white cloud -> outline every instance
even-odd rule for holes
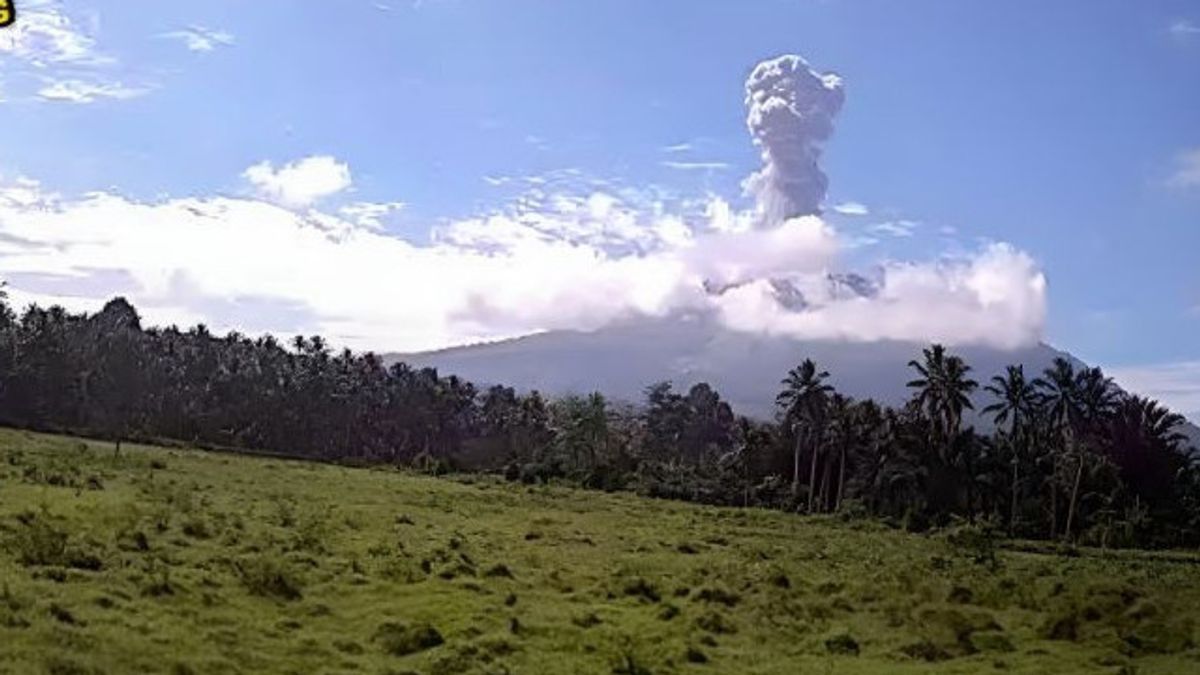
[[[17,22],[0,32],[0,53],[43,68],[53,64],[96,64],[112,61],[109,57],[96,53],[94,39],[82,31],[68,15],[58,7],[47,1],[19,3]]]
[[[70,80],[48,81],[37,91],[37,95],[41,100],[82,104],[91,103],[101,99],[127,99],[136,97],[146,93],[145,89],[130,87],[118,83],[91,82],[75,79]]]
[[[127,99],[146,93],[151,88],[145,85],[131,86],[120,81],[121,69],[117,59],[99,50],[93,32],[82,28],[65,3],[42,0],[31,0],[19,4],[17,22],[0,32],[0,72],[11,77],[10,98],[20,100],[78,104],[89,103],[102,99]],[[125,79],[140,79],[126,75]]]
[[[545,194],[539,207],[523,206],[438,227],[428,243],[417,244],[378,230],[368,219],[381,205],[355,205],[339,216],[313,209],[297,211],[260,199],[211,197],[142,202],[104,191],[67,199],[25,179],[0,185],[0,276],[12,281],[14,300],[64,298],[77,307],[120,291],[132,299],[152,322],[203,320],[215,328],[231,322],[220,308],[248,298],[264,303],[259,321],[277,331],[294,325],[276,316],[300,307],[308,329],[361,349],[418,350],[559,328],[593,328],[632,314],[662,316],[680,309],[712,311],[736,329],[851,339],[939,339],[950,343],[979,342],[1009,346],[1039,339],[1044,312],[1044,280],[1029,256],[999,244],[954,261],[884,265],[877,275],[878,293],[870,298],[823,293],[821,283],[846,245],[834,227],[811,215],[768,229],[749,227],[756,215],[736,212],[714,199],[699,221],[654,208],[640,208],[611,193]],[[805,294],[806,310],[788,310],[770,293],[772,279],[786,279]],[[55,292],[47,279],[68,280],[88,293]],[[348,183],[348,178],[303,191],[305,198]],[[287,171],[267,169],[274,186]],[[121,287],[103,280],[123,279]],[[723,287],[719,296],[705,289]]]
[[[848,201],[834,205],[832,208],[835,212],[843,215],[856,216],[864,216],[869,214],[869,210],[867,206],[861,203],[852,201]]]
[[[1168,29],[1171,34],[1178,37],[1188,37],[1200,34],[1200,26],[1186,19],[1180,19],[1173,22]]]
[[[847,297],[821,291],[829,286],[809,285],[805,297],[810,306],[803,311],[789,311],[780,304],[769,281],[762,279],[726,292],[716,303],[726,324],[735,328],[813,339],[938,341],[946,343],[982,343],[1009,349],[1028,344],[1040,336],[1045,312],[1045,279],[1029,256],[1004,244],[994,244],[968,257],[934,263],[894,263],[882,267],[874,296]]]
[[[186,28],[161,34],[161,37],[182,42],[188,50],[199,52],[210,52],[221,46],[232,46],[235,41],[234,36],[227,31],[208,29],[201,26],[191,26]]]
[[[378,230],[383,228],[383,219],[390,215],[402,210],[406,204],[402,202],[395,201],[382,203],[362,202],[357,202],[343,206],[337,211],[340,215],[356,225],[369,229]]]
[[[1173,363],[1106,368],[1106,373],[1112,376],[1121,387],[1131,392],[1156,399],[1174,411],[1192,416],[1193,421],[1200,421],[1200,361],[1185,361]]]
[[[311,156],[275,169],[271,162],[265,160],[246,169],[243,176],[262,197],[294,207],[308,206],[322,198],[339,192],[349,187],[352,182],[349,166],[330,156]]]
[[[1167,184],[1172,187],[1185,188],[1200,187],[1200,146],[1180,153],[1176,160],[1176,169],[1168,179]]]
[[[692,150],[693,148],[692,144],[687,142],[683,142],[662,147],[663,152],[674,153],[686,152]]]
[[[699,170],[703,171],[724,170],[729,168],[729,164],[725,162],[711,161],[663,161],[660,165],[670,168],[680,170]]]
[[[894,221],[888,221],[872,225],[868,228],[873,233],[889,235],[893,237],[906,238],[913,236],[913,232],[920,224],[910,220],[896,220]]]

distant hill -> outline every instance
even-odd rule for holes
[[[640,403],[646,385],[669,379],[680,391],[699,381],[711,383],[738,412],[765,420],[774,414],[774,398],[783,375],[806,357],[831,373],[831,381],[842,393],[896,405],[910,396],[904,384],[913,377],[907,361],[919,357],[924,344],[897,341],[859,342],[808,340],[733,331],[708,318],[696,314],[659,319],[639,319],[611,325],[595,331],[553,331],[502,341],[413,354],[385,355],[387,361],[402,360],[417,367],[432,366],[483,385],[499,383],[553,395],[599,391],[613,399]],[[983,383],[1010,364],[1023,364],[1028,376],[1037,375],[1061,355],[1082,366],[1081,361],[1044,343],[1010,351],[983,346],[965,346],[952,349],[972,366],[974,378]],[[1200,445],[1200,429],[1187,425],[1194,445]]]
[[[904,384],[913,377],[907,361],[919,357],[924,344],[894,341],[874,342],[809,341],[729,330],[712,319],[691,315],[661,319],[643,319],[617,324],[594,331],[553,331],[502,341],[413,354],[387,355],[386,360],[403,360],[415,366],[432,366],[482,384],[501,383],[554,395],[598,391],[618,400],[640,401],[647,384],[668,379],[680,390],[700,381],[711,383],[737,411],[764,419],[773,415],[774,397],[785,373],[805,358],[811,358],[830,375],[837,390],[859,398],[870,397],[889,404],[900,404],[910,395]],[[952,349],[972,366],[975,377],[982,382],[1014,363],[1024,364],[1027,373],[1038,374],[1058,356],[1071,356],[1043,344],[1013,351],[973,346]]]

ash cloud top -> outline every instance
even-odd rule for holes
[[[844,92],[841,78],[834,74],[823,74],[811,68],[804,59],[796,55],[785,55],[759,63],[753,68],[745,84],[748,128],[754,142],[760,149],[764,166],[745,181],[745,188],[755,199],[768,225],[794,217],[819,214],[829,181],[819,165],[823,143],[833,135],[834,120],[844,104]]]

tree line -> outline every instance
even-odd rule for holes
[[[598,393],[552,399],[500,385],[485,388],[435,369],[384,363],[376,354],[334,350],[320,337],[297,337],[286,345],[270,335],[253,339],[236,332],[217,336],[205,328],[143,328],[136,309],[119,297],[93,315],[32,306],[17,315],[0,294],[0,423],[15,427],[100,436],[119,443],[131,439],[274,453],[325,461],[413,466],[427,471],[490,470],[527,483],[561,480],[599,489],[634,489],[646,495],[707,503],[879,517],[914,531],[946,523],[952,518],[983,519],[1015,536],[1114,546],[1192,547],[1200,544],[1200,468],[1180,429],[1184,420],[1155,401],[1123,392],[1097,368],[1080,367],[1060,357],[1043,373],[1026,373],[1017,365],[980,386],[963,360],[935,344],[911,361],[910,399],[899,408],[845,396],[829,385],[829,374],[807,359],[781,379],[775,420],[757,420],[736,414],[713,388],[702,382],[681,393],[666,381],[650,385],[639,404],[614,403]],[[980,417],[995,425],[985,433],[968,422]],[[987,401],[977,412],[973,400]]]

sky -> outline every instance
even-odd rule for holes
[[[685,310],[713,312],[733,328],[814,338],[935,340],[1011,347],[1040,339],[1105,368],[1121,383],[1191,414],[1200,408],[1200,48],[1200,6],[1191,1],[982,2],[851,0],[666,1],[474,0],[285,1],[17,0],[17,23],[0,31],[0,271],[12,305],[59,303],[89,312],[117,293],[135,302],[148,323],[206,324],[217,330],[319,334],[356,349],[410,351]]]

